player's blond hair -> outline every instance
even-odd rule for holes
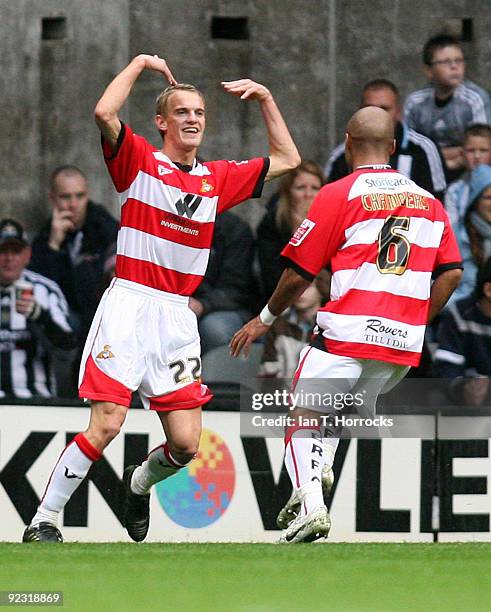
[[[156,114],[165,117],[167,113],[168,100],[173,93],[177,91],[187,91],[191,92],[196,93],[200,96],[205,105],[205,99],[203,93],[194,86],[190,84],[182,83],[178,83],[177,85],[173,85],[169,86],[164,90],[160,93],[156,100],[155,105]]]

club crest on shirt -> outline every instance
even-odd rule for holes
[[[203,178],[201,182],[200,194],[201,193],[206,193],[210,192],[214,190],[214,186],[208,183],[206,178]]]
[[[289,244],[293,246],[299,246],[305,238],[315,226],[315,222],[312,221],[306,218],[303,221],[297,229],[294,234],[290,240]]]
[[[98,359],[106,359],[113,358],[116,356],[111,352],[110,348],[111,349],[110,345],[104,345],[103,350],[95,357]]]

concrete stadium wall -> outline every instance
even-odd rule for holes
[[[470,76],[489,90],[491,61],[491,13],[488,0],[370,0],[186,0],[182,2],[159,0],[0,0],[0,84],[4,96],[0,121],[4,165],[0,183],[1,212],[23,220],[32,233],[48,213],[45,196],[48,172],[59,163],[78,163],[89,175],[94,198],[116,211],[114,193],[100,157],[98,135],[92,119],[92,110],[106,83],[138,52],[151,52],[166,57],[179,80],[192,82],[205,91],[208,105],[208,133],[202,153],[205,158],[223,157],[238,158],[267,153],[267,144],[258,108],[224,95],[219,81],[247,76],[266,83],[275,94],[304,157],[324,163],[331,148],[342,138],[345,122],[357,107],[360,88],[369,78],[386,77],[396,81],[403,95],[425,83],[420,66],[420,49],[427,37],[444,29],[458,34],[472,30],[472,40],[464,43]],[[163,84],[158,75],[145,74],[138,82],[123,115],[135,129],[159,145],[158,136],[152,127],[153,100]],[[212,17],[247,17],[248,39],[234,40],[210,37]],[[63,38],[43,39],[43,19],[65,17],[65,31]],[[254,203],[238,210],[254,224],[262,213],[262,204]],[[269,185],[266,195],[275,187]]]
[[[79,165],[90,176],[94,197],[109,205],[114,200],[113,191],[98,151],[99,137],[92,118],[92,110],[105,85],[127,60],[129,52],[129,0],[113,0],[101,2],[97,0],[0,0],[0,86],[2,93],[2,109],[0,123],[3,165],[0,182],[0,208],[2,216],[10,215],[24,222],[32,235],[49,213],[45,197],[49,172],[56,166],[67,163]],[[66,17],[66,36],[61,39],[43,39],[43,19]]]

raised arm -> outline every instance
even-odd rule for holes
[[[134,58],[127,67],[120,72],[107,87],[97,104],[94,112],[95,120],[105,139],[111,146],[114,150],[116,146],[121,127],[121,123],[118,116],[119,111],[128,97],[136,80],[145,69],[152,70],[162,73],[171,86],[177,83],[165,60],[155,55],[154,56],[142,54]]]
[[[259,103],[268,135],[270,166],[265,178],[266,182],[297,167],[301,161],[297,148],[289,132],[288,128],[270,91],[264,86],[249,79],[243,79],[234,81],[222,82],[225,91],[242,99],[257,100]]]

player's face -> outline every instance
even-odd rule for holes
[[[434,51],[431,66],[426,67],[427,76],[432,80],[434,84],[443,88],[454,89],[463,81],[465,70],[465,63],[462,51],[459,47],[449,46]]]
[[[319,177],[308,172],[303,171],[298,173],[293,182],[290,191],[292,210],[295,214],[303,219],[307,214],[313,200],[322,186]]]
[[[20,243],[12,242],[0,246],[0,284],[6,286],[18,280],[23,270],[28,264],[31,254],[31,248]]]
[[[484,190],[478,200],[477,205],[477,212],[486,222],[491,224],[491,186]]]
[[[393,121],[394,125],[401,120],[401,109],[397,97],[393,91],[387,88],[368,90],[363,94],[361,107],[374,106],[381,108],[389,113]]]
[[[160,129],[164,130],[166,143],[186,150],[190,150],[199,147],[202,140],[205,128],[205,112],[204,103],[200,95],[195,92],[178,90],[169,97],[167,105],[167,115],[161,118],[161,124],[157,123]]]
[[[61,174],[56,177],[50,196],[51,203],[58,211],[66,213],[68,219],[72,222],[74,230],[82,227],[85,221],[88,202],[88,188],[86,179],[80,175],[67,175]]]
[[[469,136],[466,140],[464,146],[464,154],[466,161],[467,167],[472,170],[480,164],[491,164],[491,140],[485,137],[479,136]]]

